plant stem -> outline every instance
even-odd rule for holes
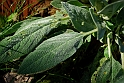
[[[107,39],[108,47],[108,51],[109,57],[110,59],[112,55],[111,52],[110,40],[109,36]]]
[[[108,52],[111,63],[112,66],[113,64],[113,59],[111,51],[111,44],[110,40],[112,37],[112,33],[110,32],[107,36],[107,40],[108,48]],[[113,78],[114,80],[113,74],[114,70],[113,72],[113,65],[112,68],[111,66],[112,70],[111,77],[112,75],[111,83],[113,83]]]
[[[85,36],[89,35],[98,31],[97,27],[96,29],[90,30],[92,31],[84,32],[79,32]]]
[[[111,50],[111,44],[110,40],[112,37],[112,33],[110,33],[112,32],[108,33],[107,38],[108,50],[109,57],[111,60],[112,55]]]
[[[121,56],[122,66],[123,72],[124,70],[124,53],[121,52]]]

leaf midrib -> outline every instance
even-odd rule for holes
[[[64,42],[64,43],[56,48],[51,50],[50,52],[46,53],[46,56],[41,56],[43,57],[37,58],[39,59],[35,61],[31,64],[29,64],[31,65],[27,67],[30,67],[35,63],[38,61],[38,63],[40,59],[41,61],[41,58],[48,56],[50,53],[59,48],[66,44],[68,44]],[[78,38],[82,36],[83,39],[83,35],[82,35],[78,33],[78,36],[71,39],[73,40]],[[70,43],[68,42],[72,40],[70,40],[66,42]],[[23,71],[27,69],[26,67]],[[30,54],[29,53],[29,55],[30,55]]]

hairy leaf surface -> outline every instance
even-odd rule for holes
[[[38,46],[35,51],[34,51],[27,56],[22,63],[22,65],[21,65],[18,73],[24,74],[28,74],[42,72],[51,68],[55,66],[59,63],[65,60],[74,54],[76,51],[82,44],[83,35],[79,33],[73,32],[69,32],[71,33],[66,33],[53,37],[49,39],[48,39]]]
[[[62,2],[63,6],[69,15],[71,19],[74,26],[78,31],[87,32],[96,28],[93,22],[89,12],[87,9],[72,5],[69,4],[65,2]]]
[[[30,18],[32,19],[28,19],[23,21],[18,22],[10,27],[8,27],[3,31],[1,32],[0,36],[6,36],[16,32],[20,27],[24,27],[30,23],[31,22],[38,19],[42,19],[40,18]],[[25,25],[24,26],[24,24],[25,24]]]
[[[98,77],[97,75],[96,83],[106,83],[111,81],[112,82],[117,75],[121,69],[121,64],[118,62],[113,58],[112,59],[112,60],[109,59],[104,62],[102,66],[98,72]]]
[[[25,22],[20,25],[20,27],[13,36],[8,37],[4,39],[0,42],[0,63],[2,63],[8,61],[13,60],[20,57],[21,56],[25,55],[29,53],[35,49],[39,44],[40,43],[41,43],[44,38],[52,29],[56,28],[61,24],[59,20],[58,22],[58,19],[55,19],[55,16],[51,16],[49,17],[43,18],[35,20],[33,20],[29,22]],[[18,26],[18,22],[17,25],[14,26]]]

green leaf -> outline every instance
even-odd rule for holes
[[[124,72],[122,68],[117,75],[114,80],[114,83],[123,83],[124,81]]]
[[[104,51],[104,56],[107,58],[109,58],[108,50],[108,46],[107,46]]]
[[[120,46],[119,47],[120,52],[124,53],[124,46],[122,38],[121,40],[117,35],[116,39],[116,43]]]
[[[59,63],[65,60],[74,54],[76,51],[82,44],[83,35],[79,33],[73,32],[69,32],[71,33],[66,33],[53,37],[49,39],[48,39],[38,46],[35,51],[34,51],[27,56],[22,63],[22,65],[21,65],[19,70],[18,73],[23,74],[28,74],[42,72],[51,68],[55,66]]]
[[[56,16],[51,16],[49,17],[43,18],[30,21],[31,22],[25,22],[21,24],[19,28],[13,36],[8,37],[4,39],[0,42],[0,63],[3,63],[9,61],[14,60],[22,56],[26,55],[35,49],[42,41],[49,32],[55,28],[58,28],[62,23],[58,20],[60,19],[56,19]],[[66,19],[64,20],[68,20],[70,19]],[[17,25],[14,26],[18,26],[18,22]]]
[[[112,82],[117,75],[121,69],[121,64],[113,58],[112,59],[112,60],[109,59],[104,62],[102,66],[98,72],[98,75],[96,79],[96,83],[106,83],[111,81]]]
[[[38,25],[34,25],[34,27],[32,23],[31,23],[24,27],[21,27],[19,31],[18,30],[16,34],[15,32],[15,35],[8,37],[4,39],[0,42],[0,63],[1,63],[11,60],[15,59],[19,57],[27,54],[35,48],[38,44],[39,43],[40,43],[45,35],[49,33],[49,30],[50,32],[52,28],[49,26],[52,26],[47,24],[49,23],[44,23],[44,24],[40,26]],[[32,22],[35,24],[37,22],[39,22],[40,22],[40,24],[44,21],[45,21],[45,19],[44,19],[43,18],[41,23],[41,18],[39,21],[38,20],[35,22]],[[46,19],[46,21],[47,20],[49,19]]]
[[[82,3],[77,0],[69,0],[68,3],[76,6],[84,6]]]
[[[106,26],[104,22],[105,21],[101,21],[103,20],[94,13],[93,12],[92,8],[91,10],[90,8],[90,13],[94,23],[98,29],[97,36],[98,41],[99,40],[104,37],[104,35],[106,30]]]
[[[113,82],[117,83],[123,83],[124,81],[124,75],[121,76]]]
[[[104,21],[106,22],[106,28],[112,31],[114,31],[115,26],[114,25],[114,24],[108,21]]]
[[[107,6],[107,1],[105,0],[89,0],[92,6],[94,6],[97,11],[101,10],[106,4]]]
[[[56,8],[62,8],[61,0],[53,0],[52,2],[51,0],[51,5]]]
[[[105,16],[107,16],[107,19],[110,19],[116,12],[117,14],[117,11],[123,7],[124,7],[124,0],[121,0],[114,2],[105,6],[102,10],[97,13],[102,14]]]
[[[23,21],[18,22],[10,27],[8,27],[0,34],[0,38],[1,36],[5,36],[15,33],[20,27],[24,27],[34,20],[38,19],[40,18],[30,18],[32,19],[28,19]],[[24,24],[25,24],[25,25],[24,26]]]
[[[90,15],[89,11],[84,8],[83,8],[69,4],[65,2],[62,2],[62,4],[65,9],[69,15],[74,26],[78,31],[87,32],[96,28],[94,24]]]
[[[8,17],[7,22],[16,21],[17,19],[17,13],[13,13],[9,16]]]

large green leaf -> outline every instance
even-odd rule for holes
[[[39,26],[38,24],[36,25],[34,21],[34,26],[31,22],[31,24],[27,24],[27,26],[23,27],[21,27],[19,31],[18,30],[16,34],[15,32],[15,35],[8,37],[4,39],[0,42],[0,63],[5,62],[9,60],[12,60],[17,58],[23,55],[27,54],[35,48],[38,44],[39,43],[40,43],[45,35],[49,33],[49,32],[52,28],[50,27],[52,26],[47,23],[42,24],[44,25]],[[44,21],[49,19],[43,19],[41,23],[40,24]],[[54,29],[57,26],[53,26]],[[41,19],[40,20],[41,22]]]
[[[0,63],[6,62],[12,60],[13,60],[20,57],[21,56],[26,55],[35,49],[39,44],[40,43],[41,43],[44,38],[52,29],[57,28],[61,25],[60,19],[56,19],[56,16],[51,16],[49,17],[43,18],[30,21],[31,22],[25,22],[20,25],[20,27],[13,36],[8,37],[4,39],[0,42]],[[18,22],[17,25],[14,26],[18,26]],[[69,19],[64,19],[67,20]]]
[[[114,2],[105,6],[102,10],[97,13],[99,13],[104,15],[107,16],[108,20],[109,19],[116,13],[117,13],[117,11],[123,7],[124,7],[124,0],[121,0]]]
[[[78,31],[87,32],[94,29],[95,28],[96,28],[90,15],[89,11],[87,9],[72,5],[65,2],[62,2],[62,4],[65,9],[69,15],[71,19],[74,26]]]
[[[53,37],[49,39],[48,39],[38,46],[35,51],[34,51],[27,56],[22,63],[22,65],[21,65],[18,73],[23,74],[28,74],[42,72],[51,68],[55,66],[59,63],[65,60],[74,54],[78,48],[82,45],[83,37],[83,35],[79,33],[73,32],[69,32],[71,33],[66,33]]]
[[[38,19],[42,19],[40,18],[30,18],[32,19],[28,19],[23,21],[18,22],[10,27],[8,27],[3,31],[1,32],[0,37],[2,36],[6,36],[14,33],[21,27],[24,27],[34,20]]]
[[[121,64],[118,62],[113,58],[111,60],[109,59],[104,62],[102,66],[98,72],[98,77],[97,75],[96,83],[106,83],[110,82],[114,83],[111,81],[113,81],[121,69]]]

